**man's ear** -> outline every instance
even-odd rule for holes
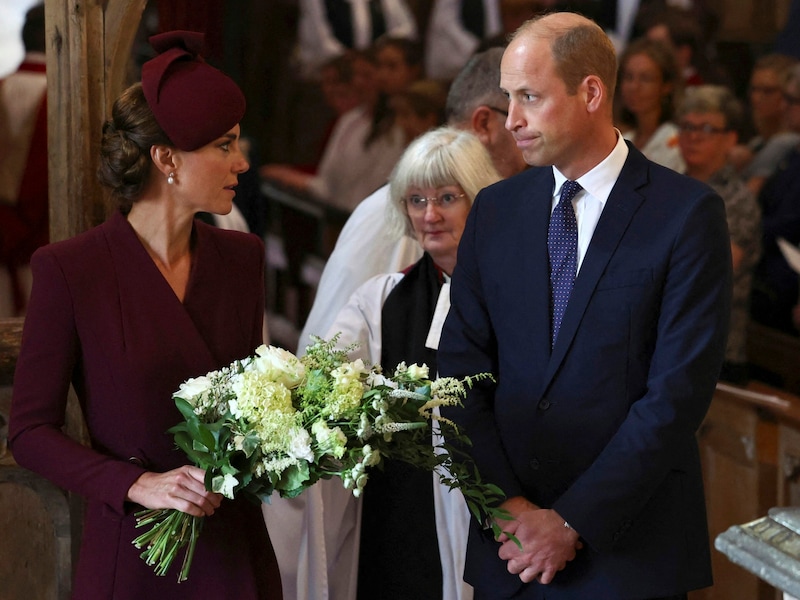
[[[491,139],[491,120],[496,118],[491,109],[484,105],[481,105],[474,109],[470,118],[470,125],[473,132],[484,145]]]
[[[166,176],[175,171],[177,166],[176,163],[176,152],[174,148],[164,145],[153,145],[150,149],[151,158],[156,168]]]
[[[579,88],[579,92],[584,94],[587,110],[591,112],[599,111],[604,104],[607,94],[606,88],[600,78],[594,75],[589,75],[584,79]]]

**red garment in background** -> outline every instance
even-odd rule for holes
[[[23,289],[17,272],[18,268],[29,263],[32,253],[39,247],[48,243],[49,237],[48,166],[47,133],[47,96],[43,94],[36,117],[24,171],[21,179],[17,201],[14,205],[0,204],[0,263],[9,271],[14,299],[14,309],[20,314],[25,307],[27,294]],[[45,64],[25,61],[19,68],[17,72],[45,73]]]

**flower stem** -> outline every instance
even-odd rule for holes
[[[153,566],[156,574],[160,576],[165,576],[180,550],[188,545],[188,550],[184,558],[178,576],[178,582],[187,580],[196,544],[203,523],[201,519],[173,509],[155,509],[142,511],[137,514],[137,528],[152,525],[149,530],[135,539],[132,543],[138,548],[145,548],[141,555],[148,565]]]

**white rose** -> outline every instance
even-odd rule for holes
[[[261,345],[256,350],[256,356],[252,365],[260,372],[268,376],[270,380],[282,384],[291,389],[298,386],[305,377],[305,368],[301,361],[293,354],[284,349],[271,346]]]
[[[313,462],[314,456],[311,446],[312,438],[306,430],[301,428],[292,429],[290,436],[290,443],[286,453],[293,458],[305,460],[309,462]]]
[[[209,390],[212,384],[211,380],[206,376],[202,376],[195,378],[191,378],[181,384],[178,391],[173,395],[185,400],[194,406],[198,405],[198,399],[202,398]]]

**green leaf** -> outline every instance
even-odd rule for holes
[[[194,412],[194,407],[187,401],[179,397],[175,397],[174,399],[176,406],[183,416],[186,421],[198,420],[197,416]]]
[[[260,446],[260,441],[258,437],[255,433],[251,432],[245,436],[242,445],[244,454],[249,458]]]
[[[285,491],[290,491],[300,488],[309,478],[309,469],[307,461],[300,461],[300,463],[291,466],[283,471],[280,481],[275,487],[280,490]],[[290,498],[295,496],[286,496]],[[296,493],[300,493],[301,489]]]

